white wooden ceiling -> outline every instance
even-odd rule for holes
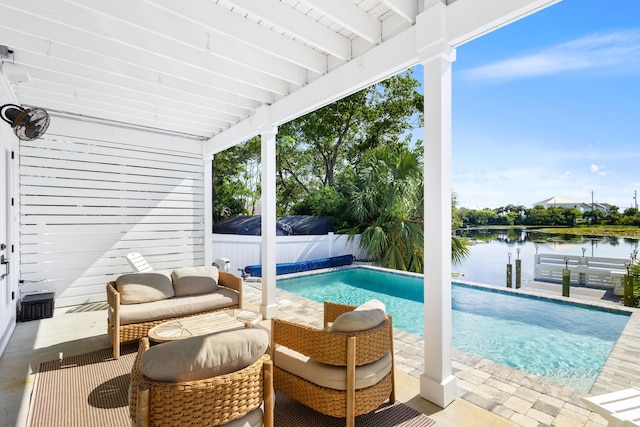
[[[415,34],[411,34],[413,57],[394,58],[394,53],[407,44],[398,37],[414,27],[418,13],[436,3],[447,3],[441,0],[72,0],[0,0],[0,45],[5,45],[15,53],[5,60],[29,70],[30,82],[16,84],[19,103],[25,105],[42,107],[54,114],[68,114],[194,136],[203,140],[215,141],[217,136],[314,83],[326,80],[327,84],[317,85],[325,98],[289,104],[288,110],[277,119],[290,118],[363,87],[415,63]],[[370,65],[362,58],[391,40],[397,41],[377,55],[378,61],[388,62],[380,71],[370,73],[346,87],[332,89],[338,82]],[[529,11],[556,0],[509,0]],[[477,4],[479,0],[449,0],[449,6]],[[460,22],[468,20],[459,7]],[[341,69],[342,77],[327,78]],[[249,136],[247,131],[234,134],[239,138]],[[500,0],[482,0],[488,4],[500,4]],[[308,97],[303,90],[297,97]],[[210,144],[209,152],[218,150]]]
[[[51,110],[139,125],[208,138],[217,134],[252,114],[262,105],[270,105],[324,75],[383,41],[385,37],[411,26],[417,13],[417,1],[343,0],[152,0],[67,1],[55,0],[1,0],[0,5],[0,45],[5,45],[14,51],[14,64],[27,66],[32,80],[19,86],[19,102]]]

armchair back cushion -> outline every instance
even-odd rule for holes
[[[269,334],[261,328],[245,328],[245,329],[216,333],[165,343],[151,347],[142,356],[140,362],[142,374],[151,380],[176,383],[176,382],[195,381],[226,374],[242,369],[252,364],[265,354],[269,345]]]
[[[167,271],[158,271],[133,273],[123,275],[117,278],[116,283],[117,289],[120,294],[120,300],[121,304],[134,304],[152,302],[174,297],[174,290],[170,273]]]
[[[359,306],[354,310],[339,315],[328,329],[329,332],[358,332],[368,330],[376,327],[380,325],[385,321],[386,313],[384,304],[378,300],[372,299]]]
[[[186,267],[174,269],[171,275],[173,282],[175,296],[184,296],[197,295],[214,292],[218,289],[219,272],[217,268],[213,266],[198,266],[196,267]]]

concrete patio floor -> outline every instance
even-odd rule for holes
[[[438,426],[497,426],[568,426],[596,427],[607,425],[603,418],[585,409],[580,400],[583,393],[506,367],[479,357],[454,350],[454,373],[458,379],[458,399],[444,410],[419,397],[419,377],[421,373],[423,341],[418,337],[396,330],[395,337],[397,399],[435,418]],[[0,361],[0,415],[3,426],[25,427],[33,382],[39,363],[58,358],[60,353],[69,356],[105,348],[110,346],[106,331],[106,303],[96,303],[83,306],[56,308],[53,318],[18,323],[12,338]],[[640,316],[636,312],[631,318],[594,387],[600,393],[640,385],[640,366],[636,363],[640,358]],[[281,317],[318,326],[321,321],[321,305],[278,290],[278,299]],[[260,301],[260,291],[253,282],[245,287],[245,308],[255,309]],[[558,287],[542,285],[534,289],[536,293],[554,294]],[[583,299],[598,300],[597,294],[590,294]]]

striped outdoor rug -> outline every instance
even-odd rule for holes
[[[106,427],[122,427],[131,426],[128,411],[128,389],[130,382],[130,374],[137,352],[137,344],[128,344],[121,347],[121,357],[117,360],[112,359],[112,349],[110,348],[94,352],[41,363],[36,374],[27,423],[27,427],[79,427],[83,426]]]
[[[120,360],[113,360],[111,348],[99,351],[48,362],[41,363],[36,375],[28,419],[27,427],[78,427],[82,426],[103,427],[126,427],[130,425],[128,409],[128,389],[130,381],[130,371],[136,356],[137,344],[129,344],[122,347]],[[344,419],[329,417],[318,413],[278,392],[276,396],[275,418],[274,423],[276,427],[344,427]],[[433,425],[434,421],[423,414],[401,403],[382,405],[377,411],[356,417],[356,427],[425,427]]]

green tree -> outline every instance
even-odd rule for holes
[[[411,150],[407,147],[395,147],[383,146],[367,151],[360,166],[353,169],[352,179],[348,192],[350,211],[357,226],[350,230],[352,234],[361,232],[360,246],[370,260],[383,267],[420,273],[424,272],[424,202],[423,169],[421,161],[421,147]],[[452,262],[459,263],[469,254],[467,242],[452,235]],[[452,218],[458,218],[455,193],[452,197]]]
[[[456,229],[462,227],[464,223],[464,215],[462,211],[458,207],[457,199],[457,195],[454,191],[452,194],[452,214],[451,212],[452,218],[452,228]]]
[[[595,209],[597,210],[592,210],[584,212],[583,214],[583,218],[589,221],[592,225],[596,225],[601,224],[604,222],[605,218],[605,214],[599,210]]]
[[[638,307],[640,302],[640,265],[637,261],[630,266],[629,270],[629,274],[633,277],[632,294],[629,299],[625,298],[625,305],[634,307]]]
[[[261,193],[259,169],[260,153],[260,138],[254,138],[242,144],[240,144],[214,155],[212,162],[212,187],[213,221],[216,222],[237,215],[252,214]]]
[[[619,225],[622,217],[620,213],[619,212],[619,207],[614,205],[611,205],[608,210],[605,216],[605,222],[610,225]]]
[[[456,236],[452,236],[452,264],[460,264],[463,260],[469,256],[469,250],[467,241]],[[451,199],[452,219],[452,228],[455,229],[461,227],[463,223],[462,214],[457,207],[457,196],[454,192]]]
[[[349,222],[348,207],[348,203],[344,194],[335,187],[331,186],[324,186],[317,191],[309,194],[300,202],[294,205],[291,213],[295,215],[335,216],[334,224],[334,228],[338,230],[350,227]]]
[[[547,210],[541,205],[537,205],[528,211],[527,221],[526,221],[528,225],[550,225]]]
[[[640,226],[640,213],[637,208],[628,208],[624,210],[621,218],[619,220],[619,225],[634,226]]]
[[[277,187],[279,206],[284,210],[289,210],[310,194],[326,186],[336,186],[340,174],[352,165],[356,165],[369,149],[380,146],[401,146],[406,144],[401,138],[413,129],[421,126],[422,121],[423,97],[417,90],[419,82],[411,76],[413,71],[409,70],[280,126],[277,138]]]
[[[365,252],[366,256],[380,266],[394,269],[417,272],[423,272],[423,244],[424,234],[421,219],[415,216],[416,206],[420,205],[421,193],[422,169],[419,154],[404,148],[391,148],[387,146],[380,146],[367,152],[358,168],[354,170],[353,182],[349,189],[348,197],[353,217],[360,226],[350,230],[352,234],[361,232],[360,246]]]
[[[489,209],[475,210],[476,209],[468,210],[468,209],[463,211],[464,223],[471,226],[481,226],[486,225],[497,224],[498,218],[498,214],[493,210]]]

